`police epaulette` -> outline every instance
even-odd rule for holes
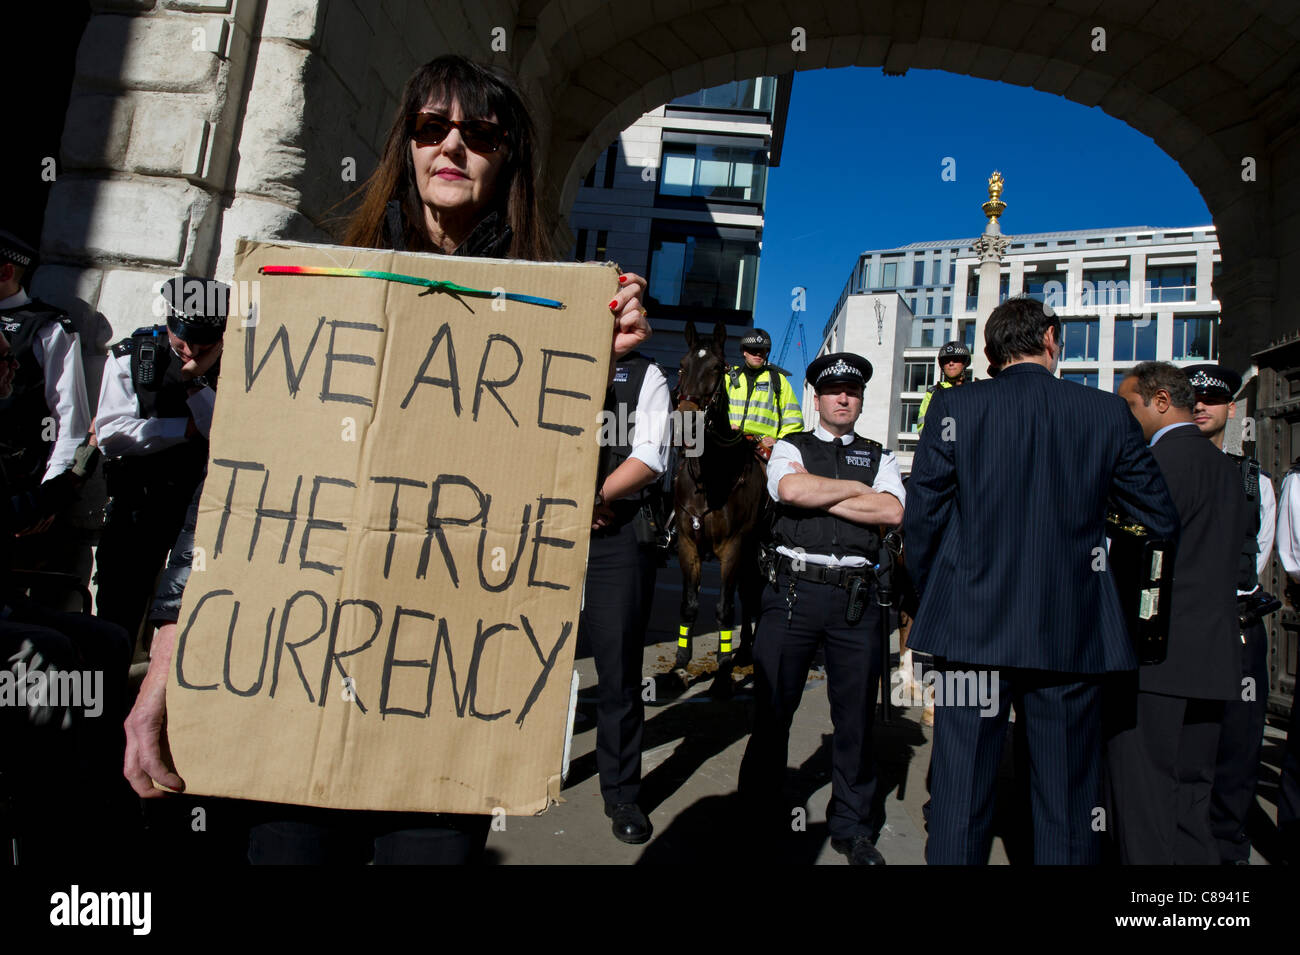
[[[44,311],[52,314],[52,319],[60,323],[67,334],[77,334],[77,329],[67,312],[60,308],[34,297],[27,308],[33,311]]]
[[[132,338],[127,338],[110,346],[110,350],[115,357],[122,357],[131,354],[134,348],[134,342]]]
[[[863,437],[859,435],[858,438],[862,441],[878,450],[882,451],[886,450],[882,444],[872,439]]]

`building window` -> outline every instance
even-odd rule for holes
[[[941,314],[946,315],[951,315],[951,295],[945,295],[942,297]]]
[[[1067,276],[1065,272],[1035,272],[1025,274],[1025,289],[1027,295],[1056,309],[1065,308],[1069,303],[1067,284]]]
[[[1116,368],[1113,373],[1112,392],[1117,394],[1123,382],[1129,375],[1132,369],[1122,369]]]
[[[1005,302],[1009,296],[1009,273],[1003,273],[1000,275],[999,290],[999,304]]]
[[[1063,372],[1061,375],[1062,380],[1072,382],[1094,388],[1098,387],[1098,372],[1094,371],[1078,372]]]
[[[925,261],[921,259],[916,259],[913,264],[913,280],[912,284],[919,286],[924,284]]]
[[[618,146],[617,142],[608,147],[606,154],[606,161],[603,179],[603,186],[608,189],[613,187],[618,151]]]
[[[1146,273],[1146,301],[1150,303],[1195,302],[1196,269],[1194,265],[1174,265],[1172,266],[1148,266]]]
[[[1124,269],[1093,269],[1084,271],[1080,300],[1080,306],[1085,308],[1126,304],[1130,302],[1128,271]]]
[[[922,299],[920,299],[916,296],[912,296],[909,300],[909,305],[914,315],[918,315],[922,314],[921,307]]]
[[[1213,360],[1217,357],[1214,335],[1215,318],[1209,317],[1184,318],[1174,317],[1172,358],[1176,360],[1186,359]]]
[[[705,235],[700,236],[655,229],[651,236],[649,285],[647,295],[650,305],[749,311],[753,308],[759,252],[758,240],[728,239]]]
[[[588,234],[588,230],[584,228],[578,231],[575,254],[575,261],[587,261]]]
[[[948,284],[955,284],[955,276],[956,264],[955,261],[950,263],[948,278]]]
[[[770,111],[776,82],[775,77],[757,77],[735,81],[681,96],[671,101],[672,105],[692,106],[727,109],[749,109],[759,111]]]
[[[600,262],[606,261],[607,257],[608,230],[598,230],[597,235],[595,255],[595,261]]]
[[[966,311],[976,311],[978,308],[978,296],[980,281],[980,277],[978,272],[972,269],[968,275],[967,284],[968,291],[967,295],[966,306]]]
[[[909,361],[905,363],[903,392],[924,392],[934,383],[937,364],[929,361]]]
[[[1062,325],[1063,348],[1062,360],[1098,360],[1099,319],[1094,318],[1077,320],[1063,320]]]
[[[882,263],[881,287],[888,288],[897,286],[897,261],[886,261]]]
[[[1138,319],[1116,319],[1114,329],[1114,361],[1147,361],[1156,359],[1156,322],[1151,316]]]
[[[752,147],[696,146],[665,144],[658,192],[664,195],[758,202],[763,202],[766,174],[766,152]]]
[[[901,401],[901,431],[907,433],[916,433],[920,406],[921,401],[906,399]]]
[[[976,324],[973,320],[961,324],[959,331],[959,338],[973,354],[974,353]]]

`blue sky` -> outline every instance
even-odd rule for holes
[[[1177,227],[1211,223],[1205,201],[1179,166],[1144,135],[1100,110],[1027,88],[936,71],[910,71],[903,77],[885,77],[879,69],[847,68],[796,73],[780,166],[769,171],[755,323],[773,335],[775,359],[790,315],[792,286],[808,287],[804,347],[812,351],[860,252],[920,241],[971,237],[984,231],[980,205],[987,197],[987,178],[996,167],[1005,177],[1004,234],[1128,226]],[[803,361],[794,342],[783,366],[802,377]],[[955,159],[956,181],[941,180],[944,157]]]

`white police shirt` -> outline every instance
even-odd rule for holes
[[[1276,537],[1279,558],[1286,572],[1294,580],[1300,583],[1300,474],[1289,473],[1283,478],[1278,506],[1278,517]]]
[[[117,356],[110,352],[105,363],[95,424],[100,449],[106,457],[149,454],[183,442],[189,418],[141,418],[134,384],[131,378],[131,355]],[[205,438],[209,436],[216,391],[207,385],[187,399],[196,427]],[[173,349],[172,360],[181,361]]]
[[[45,402],[57,424],[55,443],[49,456],[43,482],[62,473],[72,466],[76,448],[80,445],[89,429],[90,418],[79,336],[75,333],[69,334],[58,321],[46,322],[32,341],[32,351],[43,372]],[[32,299],[21,288],[18,293],[0,301],[0,309],[16,308],[30,304]]]
[[[781,479],[795,472],[793,464],[803,465],[802,453],[794,445],[783,439],[775,442],[768,464],[767,477],[768,492],[773,501],[780,503],[778,490]],[[891,450],[884,449],[879,467],[872,485],[873,491],[891,494],[901,505],[905,504],[905,492],[897,459]],[[835,567],[861,567],[869,563],[865,557],[854,555],[845,556],[813,554],[798,554],[783,545],[778,545],[777,552],[792,559],[801,559],[807,563]],[[853,433],[837,438],[822,427],[820,420],[813,431],[816,438],[823,441],[837,440],[842,444],[850,444],[856,437]]]
[[[647,369],[638,393],[636,411],[630,429],[631,457],[640,461],[660,476],[667,470],[671,437],[669,391],[663,371],[652,362]]]

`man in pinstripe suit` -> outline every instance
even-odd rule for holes
[[[1104,520],[1108,500],[1162,538],[1177,537],[1178,513],[1141,433],[1123,399],[1054,377],[1061,351],[1061,320],[1035,300],[1018,296],[996,308],[987,322],[985,350],[991,365],[1002,368],[996,378],[935,394],[914,459],[907,494],[904,525],[908,565],[922,598],[908,645],[935,656],[946,686],[975,682],[996,687],[996,707],[984,717],[978,700],[955,698],[936,706],[931,766],[931,810],[926,860],[932,864],[985,864],[991,847],[995,784],[1011,704],[1026,732],[1031,774],[1035,863],[1090,864],[1100,860],[1101,680],[1106,673],[1136,669],[1136,663],[1105,557]]]

